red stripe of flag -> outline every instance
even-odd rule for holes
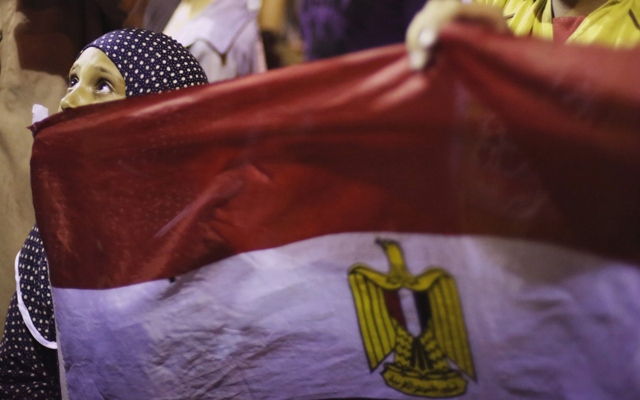
[[[620,84],[640,62],[640,52],[617,52],[594,48],[571,48],[532,40],[486,35],[467,27],[453,27],[443,35],[442,56],[436,66],[424,73],[411,73],[402,46],[385,48],[263,74],[231,82],[79,109],[56,115],[38,126],[32,161],[32,182],[37,218],[51,265],[51,279],[54,287],[109,288],[174,276],[237,253],[277,246],[325,234],[358,231],[392,231],[454,234],[479,233],[547,240],[597,249],[618,256],[637,257],[637,236],[629,237],[629,226],[637,233],[640,197],[631,184],[611,182],[621,171],[638,183],[640,152],[638,113],[640,102],[636,95],[622,96],[633,89]],[[506,175],[478,163],[478,141],[486,132],[483,122],[486,115],[495,115],[511,137],[532,151],[516,155],[516,161],[528,166],[527,156],[536,168],[533,174]],[[576,65],[602,57],[629,74],[611,79],[603,62],[591,65],[602,73],[579,73],[576,80],[568,74]],[[544,199],[530,214],[507,212],[496,206],[515,197],[530,201]],[[565,100],[585,87],[590,97],[588,118],[579,119],[585,102]],[[531,190],[538,172],[547,191]],[[602,230],[606,235],[583,232],[583,226]],[[584,172],[603,171],[597,178]],[[597,192],[592,202],[583,195]],[[596,221],[584,224],[585,215]]]

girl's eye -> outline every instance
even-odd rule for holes
[[[74,75],[73,75],[69,77],[68,82],[68,88],[71,88],[75,86],[78,82],[78,78]]]
[[[97,93],[103,94],[107,94],[112,92],[113,90],[109,82],[103,80],[99,82],[96,88],[97,89]]]

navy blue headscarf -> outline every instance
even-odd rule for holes
[[[120,71],[126,83],[126,96],[130,97],[179,89],[208,83],[206,74],[196,59],[179,43],[170,37],[161,33],[139,29],[122,29],[107,33],[83,48],[80,54],[89,47],[96,47],[105,53]]]

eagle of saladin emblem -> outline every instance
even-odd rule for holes
[[[401,247],[398,242],[379,239],[375,242],[383,248],[389,263],[389,273],[383,274],[362,263],[351,265],[348,276],[355,303],[361,334],[370,369],[373,373],[391,353],[395,352],[394,362],[385,362],[382,375],[387,385],[403,393],[419,397],[442,398],[459,396],[465,393],[467,388],[467,377],[476,380],[475,370],[457,289],[454,278],[441,268],[430,268],[418,275],[411,275],[407,269]],[[421,330],[418,336],[413,336],[407,329],[405,317],[400,303],[399,290],[404,288],[412,291],[419,317]]]

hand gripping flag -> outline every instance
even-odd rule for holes
[[[92,399],[261,398],[265,399],[368,398],[526,398],[635,399],[640,392],[640,184],[640,51],[561,46],[532,39],[495,36],[470,27],[452,26],[444,31],[436,64],[423,73],[410,72],[403,47],[383,48],[219,84],[65,111],[37,124],[32,164],[32,181],[37,218],[50,263],[59,339],[71,398]]]

